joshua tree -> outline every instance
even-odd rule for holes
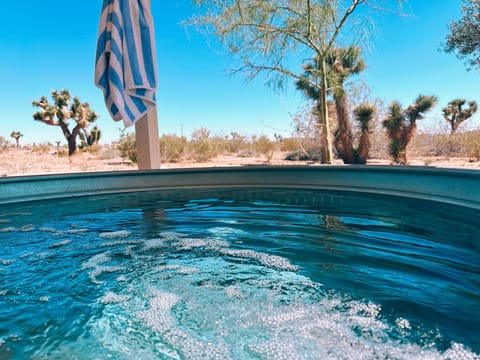
[[[41,110],[34,113],[33,118],[48,125],[56,126],[60,126],[65,137],[68,143],[69,155],[72,155],[76,150],[76,139],[82,129],[87,129],[90,124],[95,121],[98,117],[97,113],[91,110],[88,103],[82,103],[78,97],[74,97],[71,103],[71,96],[68,90],[63,89],[62,91],[53,90],[52,93],[53,104],[50,104],[46,97],[42,96],[39,101],[32,101],[32,105],[40,108]],[[68,122],[72,118],[76,124],[72,130],[70,131]]]
[[[387,117],[383,122],[383,127],[387,130],[387,134],[390,140],[389,151],[394,163],[403,165],[407,165],[407,157],[406,152],[407,146],[413,137],[417,128],[416,121],[424,118],[424,114],[432,108],[437,102],[437,97],[433,96],[419,95],[414,104],[411,104],[407,109],[403,109],[401,104],[399,102],[395,101],[390,105]]]
[[[82,149],[93,146],[94,144],[98,144],[99,141],[101,136],[101,130],[96,126],[94,126],[91,131],[88,131],[88,129],[83,129],[79,132],[79,136],[81,141],[81,143],[79,147]]]
[[[355,163],[358,164],[366,164],[369,155],[369,151],[371,146],[370,137],[370,124],[376,111],[376,106],[364,103],[359,106],[353,110],[355,120],[359,123],[361,132],[360,137],[357,148],[354,149]]]
[[[19,148],[19,142],[21,137],[23,137],[23,134],[19,131],[12,131],[12,134],[11,132],[10,136],[15,139],[16,143],[16,147]]]
[[[360,73],[365,68],[365,64],[360,57],[360,48],[352,46],[345,48],[334,48],[328,55],[326,61],[327,69],[333,73],[331,77],[333,87],[332,91],[338,120],[338,131],[335,143],[337,150],[344,163],[349,164],[356,163],[355,155],[355,151],[353,147],[353,138],[349,113],[348,114],[347,95],[344,85],[346,79],[351,75]],[[368,136],[368,130],[365,134]]]
[[[474,101],[469,101],[468,104],[469,108],[467,109],[461,108],[468,102],[464,99],[456,99],[449,102],[447,106],[442,109],[444,118],[451,126],[451,135],[455,134],[460,124],[471,117],[478,109],[477,103]]]
[[[345,164],[353,164],[357,163],[356,153],[358,149],[354,149],[352,129],[347,102],[347,93],[344,86],[347,78],[352,75],[357,74],[365,68],[365,64],[360,57],[361,48],[353,46],[346,48],[334,48],[327,53],[326,60],[327,82],[328,92],[333,95],[335,106],[335,111],[338,124],[338,128],[336,132],[334,144],[339,155]],[[304,68],[304,78],[296,82],[297,89],[303,90],[307,98],[314,100],[316,104],[317,113],[320,114],[321,104],[319,103],[321,99],[318,88],[311,85],[312,82],[316,82],[320,77],[318,64],[314,63],[308,63]],[[369,132],[367,130],[364,136],[368,136]]]

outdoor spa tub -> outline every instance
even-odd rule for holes
[[[214,168],[0,178],[0,359],[337,359],[480,359],[480,171],[409,167],[341,166]]]

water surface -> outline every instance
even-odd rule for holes
[[[0,210],[0,358],[75,358],[252,359],[322,359],[326,358],[385,359],[478,359],[480,351],[480,278],[480,217],[476,211],[419,201],[353,194],[259,189],[255,190],[177,191],[100,196],[7,206]]]

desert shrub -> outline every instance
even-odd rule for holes
[[[430,134],[424,137],[425,141],[429,146],[426,148],[430,151],[425,151],[420,155],[428,156],[430,152],[430,154],[434,156],[440,156],[445,158],[449,158],[453,157],[458,156],[463,153],[463,145],[461,141],[461,135],[457,133],[457,134],[448,135],[446,134]]]
[[[472,158],[476,160],[476,161],[480,161],[480,130],[476,130],[478,131],[471,131],[464,134],[464,139],[463,144],[464,144],[466,148],[466,152],[467,156]]]
[[[215,157],[216,156],[223,154],[229,153],[228,148],[229,144],[229,140],[225,136],[216,136],[210,137],[212,143],[216,153]]]
[[[253,141],[253,146],[254,150],[261,154],[265,157],[268,162],[270,162],[273,156],[273,152],[275,151],[276,147],[276,143],[270,140],[267,136],[263,135]]]
[[[83,152],[87,152],[91,154],[99,154],[102,148],[99,144],[93,144],[91,145],[83,146],[79,146],[79,150]]]
[[[137,155],[136,138],[135,134],[126,134],[122,131],[120,138],[120,139],[117,144],[117,149],[120,153],[121,158],[126,158],[135,163],[137,162]]]
[[[192,138],[189,144],[189,157],[199,162],[203,162],[208,161],[215,157],[219,154],[218,143],[218,139],[211,138],[209,130],[205,128],[201,128],[194,131],[191,138]]]
[[[116,143],[112,146],[104,147],[99,155],[102,160],[108,160],[113,159],[121,155],[117,149],[117,143]]]
[[[383,130],[376,129],[370,136],[371,146],[369,153],[369,159],[390,159],[389,155],[388,150],[389,141],[387,136]]]
[[[50,150],[52,146],[51,144],[47,143],[42,143],[38,144],[33,144],[32,147],[32,152],[39,154],[47,154]]]
[[[10,145],[8,139],[7,141],[4,137],[0,136],[0,152],[5,151],[9,146]]]
[[[254,157],[256,156],[256,152],[252,149],[246,149],[239,152],[238,152],[237,156],[241,158],[249,158]]]
[[[411,154],[418,157],[427,156],[441,157],[447,159],[457,157],[469,157],[477,159],[477,155],[480,151],[480,131],[475,131],[459,132],[452,134],[443,129],[429,129],[429,131],[420,132],[414,139],[412,143]]]
[[[68,155],[68,149],[61,147],[63,148],[58,148],[57,151],[57,156],[60,157],[67,157]]]
[[[287,152],[292,152],[300,149],[300,144],[301,140],[297,138],[285,138],[280,141],[280,151]]]
[[[285,160],[292,161],[312,161],[321,162],[323,159],[323,152],[321,148],[310,148],[312,149],[302,150],[298,150],[291,152],[290,153],[286,155]]]
[[[167,135],[165,134],[160,137],[160,151],[161,161],[166,162],[177,162],[181,160],[184,156],[186,152],[188,143],[186,137],[180,137],[176,135]]]
[[[235,132],[230,133],[230,138],[226,136],[224,148],[227,153],[236,154],[247,149],[249,147],[249,143],[247,137],[239,134]]]

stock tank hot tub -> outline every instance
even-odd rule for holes
[[[0,359],[45,358],[89,359],[94,358],[137,359],[349,359],[480,359],[480,171],[403,167],[320,166],[316,167],[257,167],[196,169],[0,178]]]

